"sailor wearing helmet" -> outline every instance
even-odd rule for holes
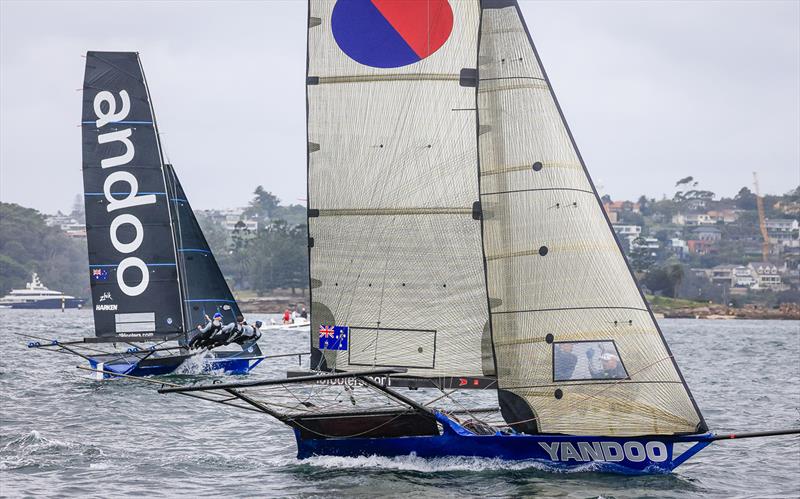
[[[206,345],[213,336],[222,329],[222,314],[218,312],[214,314],[212,319],[210,319],[206,316],[207,323],[205,327],[197,326],[198,331],[190,341],[188,346],[191,348],[204,348]]]

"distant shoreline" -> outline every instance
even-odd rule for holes
[[[759,306],[747,305],[739,308],[729,307],[723,305],[648,296],[648,301],[657,318],[684,318],[717,320],[734,319],[794,320],[800,320],[800,304],[784,304],[778,308],[770,308]],[[287,309],[291,310],[303,308],[310,309],[307,296],[303,294],[291,295],[280,294],[275,296],[243,297],[237,298],[242,311],[248,313],[282,313]]]

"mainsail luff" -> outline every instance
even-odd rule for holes
[[[312,367],[341,370],[386,365],[409,368],[409,376],[485,375],[481,344],[488,348],[488,319],[479,222],[473,217],[478,199],[475,129],[474,88],[464,81],[462,70],[474,69],[479,8],[476,2],[452,2],[453,32],[444,46],[418,63],[391,68],[360,64],[345,54],[334,32],[336,9],[373,8],[369,2],[341,2],[313,0],[309,3],[309,42],[307,80],[310,276],[312,299]],[[324,326],[349,326],[349,350],[318,350],[317,331]]]
[[[82,122],[83,148],[83,171],[89,257],[96,335],[110,340],[167,336],[182,332],[184,325],[169,204],[167,200],[160,145],[148,91],[137,52],[87,52],[84,84]]]
[[[531,40],[518,6],[515,0],[484,0],[479,51],[478,107],[480,124],[489,126],[487,132],[480,135],[481,195],[484,217],[484,239],[493,341],[498,372],[499,397],[505,419],[519,429],[534,432],[606,435],[674,434],[703,431],[704,423],[618,244]],[[556,349],[586,346],[588,342],[615,348],[627,376],[610,379],[556,379]],[[587,360],[576,358],[572,368],[588,370],[593,361],[587,352]]]

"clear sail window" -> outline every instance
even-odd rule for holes
[[[554,342],[552,346],[553,350],[553,381],[560,381],[627,379],[628,375],[614,342],[610,340],[598,341]]]

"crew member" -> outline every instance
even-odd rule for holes
[[[262,321],[256,321],[252,326],[245,323],[242,328],[241,332],[232,341],[240,345],[244,348],[247,343],[256,343],[261,336],[260,328],[262,325]]]
[[[189,348],[204,348],[208,342],[222,327],[222,314],[218,312],[214,314],[212,319],[210,319],[206,316],[207,323],[205,327],[197,326],[198,331],[189,343]]]
[[[623,379],[627,377],[627,374],[619,358],[616,354],[609,352],[603,352],[599,357],[601,369],[595,369],[592,364],[592,358],[594,354],[594,349],[589,349],[586,353],[587,359],[589,360],[588,365],[590,371],[593,379]]]
[[[578,358],[573,352],[573,343],[555,343],[554,359],[555,381],[562,381],[572,379],[578,360]]]

